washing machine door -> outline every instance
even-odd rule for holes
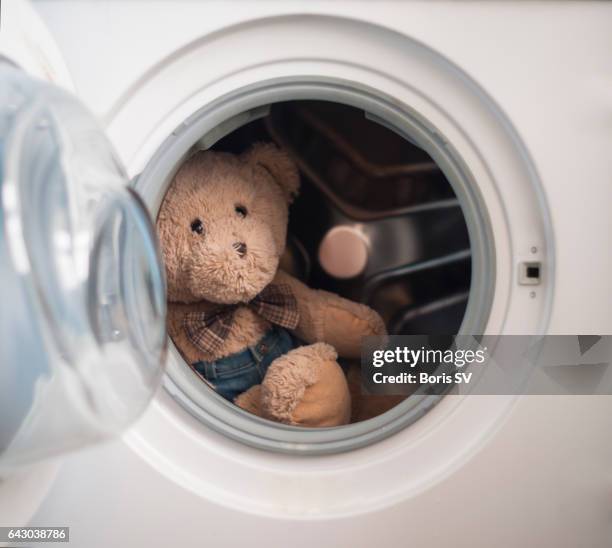
[[[128,181],[102,129],[72,95],[47,82],[34,78],[10,63],[0,63],[0,477],[10,469],[120,433],[143,412],[160,382],[165,356],[165,285],[153,224],[137,196],[128,187]]]
[[[7,61],[21,68],[29,74],[36,77],[53,83],[67,90],[74,91],[74,86],[69,71],[65,64],[60,51],[48,30],[28,0],[3,0],[0,4],[0,59]]]

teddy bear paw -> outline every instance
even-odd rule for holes
[[[337,355],[333,347],[324,343],[317,343],[300,347],[276,359],[271,365],[262,384],[261,395],[262,414],[270,419],[287,424],[315,427],[334,426],[348,423],[350,419],[350,397],[345,376],[341,368],[336,361]]]

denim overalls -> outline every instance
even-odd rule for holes
[[[218,393],[226,399],[233,402],[236,397],[254,385],[261,383],[271,363],[277,358],[304,344],[284,328],[276,326],[267,332],[257,344],[239,352],[212,362],[199,361],[192,364],[193,368],[203,377],[212,384]]]

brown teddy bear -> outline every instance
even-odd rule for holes
[[[289,205],[299,189],[299,174],[289,156],[271,144],[257,144],[241,155],[209,151],[198,152],[187,160],[176,175],[162,205],[157,222],[166,269],[169,301],[168,330],[176,346],[193,369],[221,395],[244,409],[267,419],[289,424],[316,427],[343,425],[350,421],[350,397],[344,373],[336,361],[338,355],[350,358],[359,357],[362,336],[384,334],[384,325],[378,314],[369,308],[324,291],[311,289],[277,267],[285,246]]]

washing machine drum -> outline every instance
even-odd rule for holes
[[[439,167],[425,151],[398,134],[367,118],[362,110],[335,103],[305,101],[276,105],[266,120],[266,127],[273,139],[290,151],[303,172],[302,195],[292,210],[291,233],[304,244],[310,258],[312,283],[374,307],[385,318],[389,333],[397,334],[422,333],[457,333],[462,322],[470,286],[470,242],[463,213],[451,185]],[[311,211],[318,211],[314,220]]]
[[[213,144],[204,140],[205,144],[218,151],[241,154],[255,142],[273,141],[290,156],[300,171],[301,184],[299,195],[291,207],[288,244],[280,266],[311,287],[333,292],[351,300],[368,304],[380,314],[390,334],[450,334],[458,332],[465,314],[471,280],[471,250],[467,227],[461,207],[451,185],[440,168],[424,150],[396,132],[367,117],[365,111],[335,101],[296,100],[276,103],[257,110],[254,120],[239,126]],[[375,395],[362,388],[360,362],[341,358],[340,362],[348,379],[352,404],[351,422],[356,423],[381,415],[401,403],[406,397],[396,394]]]
[[[18,69],[6,63],[0,66],[0,277],[3,283],[0,322],[0,466],[9,468],[119,432],[143,411],[160,381],[165,352],[165,293],[162,271],[151,221],[134,193],[127,186],[127,180],[108,142],[93,118],[72,96],[46,83],[31,78]]]

